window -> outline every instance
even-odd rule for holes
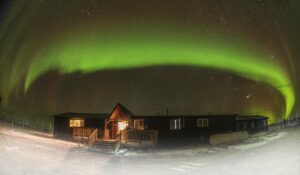
[[[209,127],[209,123],[208,119],[197,119],[197,127]]]
[[[182,128],[182,123],[180,118],[178,119],[174,119],[170,120],[170,130],[181,130]]]
[[[143,130],[144,128],[144,119],[135,119],[133,124],[133,128],[136,129],[138,129]]]
[[[267,125],[267,121],[265,120],[263,120],[263,127],[266,127]]]
[[[69,126],[72,127],[83,127],[84,125],[84,120],[82,119],[70,119],[70,121]]]

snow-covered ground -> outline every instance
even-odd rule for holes
[[[130,152],[120,155],[113,155],[91,152],[82,147],[78,148],[77,144],[49,138],[40,137],[17,130],[5,129],[5,127],[1,127],[0,132],[0,175],[15,175],[22,174],[35,175],[66,174],[91,175],[95,174],[104,175],[117,174],[115,175],[130,174],[139,174],[137,175],[152,174],[170,175],[177,174],[204,174],[221,175],[219,174],[233,175],[237,174],[262,175],[300,175],[300,127],[295,127],[283,130],[261,133],[253,136],[241,143],[211,147],[207,146],[195,147],[188,147],[183,149],[157,150],[146,152]]]

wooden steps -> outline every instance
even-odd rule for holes
[[[118,152],[119,148],[117,148],[121,145],[118,145],[118,142],[114,140],[102,140],[98,141],[97,139],[97,142],[90,147],[89,146],[89,150],[103,153],[116,154]]]

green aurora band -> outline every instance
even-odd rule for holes
[[[285,113],[281,118],[287,118],[291,113],[295,103],[295,92],[292,79],[282,66],[269,59],[269,55],[258,51],[257,47],[251,47],[255,44],[248,44],[252,41],[231,37],[215,38],[214,40],[209,32],[203,33],[200,31],[181,30],[174,26],[168,27],[161,25],[139,25],[143,27],[131,26],[125,26],[121,24],[110,27],[105,27],[97,21],[94,25],[89,25],[89,22],[83,22],[79,25],[61,29],[56,33],[41,39],[41,46],[35,37],[37,31],[29,27],[33,24],[30,20],[37,16],[41,15],[43,11],[42,5],[35,3],[26,6],[26,1],[15,1],[17,8],[10,11],[0,26],[0,67],[4,73],[9,73],[9,76],[2,75],[1,80],[1,92],[7,102],[11,95],[21,92],[23,86],[25,94],[36,79],[51,70],[56,70],[63,74],[67,74],[75,72],[88,73],[108,69],[126,69],[162,65],[172,65],[195,66],[220,70],[227,71],[254,81],[266,83],[281,93],[285,100]],[[15,16],[24,16],[24,20],[19,21],[15,21]],[[271,123],[275,122],[275,116],[271,116]],[[74,31],[74,28],[79,29],[85,29]],[[234,41],[241,40],[238,44]],[[16,46],[20,49],[15,50]],[[25,85],[21,84],[25,81]]]
[[[279,65],[266,60],[267,55],[263,54],[253,53],[250,48],[233,46],[229,41],[223,42],[210,40],[195,36],[191,37],[179,32],[177,33],[168,33],[148,31],[130,32],[126,32],[118,30],[98,30],[86,32],[82,31],[73,33],[52,43],[47,49],[39,50],[33,58],[25,79],[25,93],[35,80],[43,74],[50,70],[57,70],[62,74],[67,74],[77,72],[88,73],[106,69],[125,69],[161,65],[171,65],[196,66],[227,71],[252,80],[265,83],[274,88],[282,94],[285,100],[286,106],[286,111],[283,118],[287,118],[291,114],[295,101],[295,93],[290,78],[283,69]],[[274,122],[274,116],[272,116],[270,122]]]

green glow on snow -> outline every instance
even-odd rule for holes
[[[107,69],[122,69],[143,67],[157,65],[181,65],[205,67],[219,70],[228,71],[240,76],[259,82],[266,83],[279,91],[285,97],[286,107],[285,119],[289,116],[293,108],[295,101],[294,89],[289,77],[283,69],[279,65],[265,59],[267,56],[263,54],[253,53],[252,50],[235,45],[227,41],[223,42],[210,40],[206,38],[186,36],[182,33],[162,33],[150,31],[126,32],[119,30],[97,30],[89,32],[80,32],[70,35],[64,37],[51,44],[50,47],[39,52],[35,55],[29,69],[25,79],[25,91],[29,88],[33,81],[49,70],[58,70],[62,74],[66,74],[78,71],[86,73]],[[274,117],[271,121],[273,124]]]

